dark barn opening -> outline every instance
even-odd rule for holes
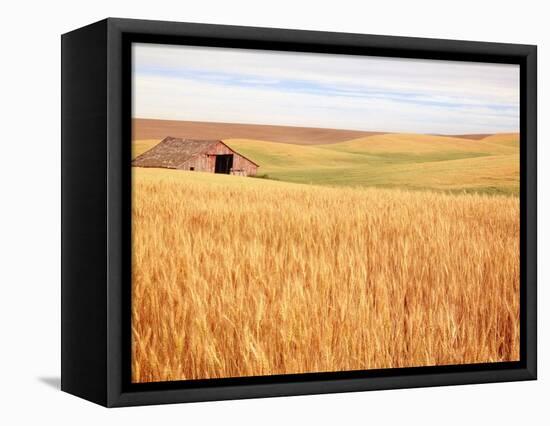
[[[215,173],[226,174],[230,174],[231,170],[233,166],[233,154],[224,154],[222,155],[216,155],[215,168]]]

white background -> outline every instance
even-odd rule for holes
[[[172,2],[160,0],[147,1],[61,1],[5,2],[1,4],[0,97],[1,148],[0,154],[0,333],[0,424],[142,424],[146,425],[185,424],[346,424],[350,423],[446,425],[489,424],[550,424],[549,334],[548,323],[550,312],[545,284],[549,278],[547,247],[550,228],[545,218],[550,215],[547,189],[549,182],[548,118],[550,111],[547,78],[550,74],[548,14],[543,1],[421,1],[287,1],[201,0]],[[60,34],[108,16],[395,35],[539,44],[539,381],[531,382],[388,391],[116,409],[108,410],[59,391],[60,327]]]

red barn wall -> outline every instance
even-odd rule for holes
[[[233,151],[222,143],[218,143],[211,149],[194,157],[178,168],[189,171],[192,167],[196,171],[209,172],[214,173],[215,169],[216,155],[233,154],[233,170],[231,174],[247,176],[254,176],[257,172],[257,166],[246,158]]]
[[[247,159],[236,153],[235,152],[233,160],[233,169],[232,174],[235,174],[247,176],[255,176],[257,171],[257,166],[253,163]]]

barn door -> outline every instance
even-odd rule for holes
[[[233,166],[233,154],[228,154],[224,155],[216,155],[215,169],[215,173],[228,174],[229,174]]]

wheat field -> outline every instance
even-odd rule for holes
[[[470,194],[458,195],[385,189],[332,188],[203,173],[148,169],[133,169],[132,381],[147,382],[317,372],[506,361],[519,360],[519,198]]]

